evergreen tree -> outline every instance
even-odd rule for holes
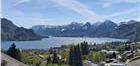
[[[88,55],[89,53],[89,48],[88,43],[84,41],[85,42],[81,43],[81,45],[82,55]]]
[[[74,66],[74,61],[75,63],[74,56],[74,51],[73,47],[70,48],[69,57],[69,62],[70,66]]]
[[[52,60],[50,56],[47,58],[47,62],[50,63],[52,62]]]
[[[82,63],[82,57],[79,45],[78,44],[75,48],[75,56],[76,60],[75,58],[76,61],[75,66],[83,66]]]
[[[69,62],[70,66],[84,66],[82,64],[82,60],[81,53],[79,45],[78,45],[74,47],[72,47],[71,46],[70,51],[69,55],[70,53],[69,58]]]
[[[12,57],[20,61],[21,61],[21,57],[20,50],[16,48],[16,46],[14,42],[9,49],[8,48],[7,54]]]
[[[112,58],[116,58],[117,56],[115,52],[113,52],[112,57]]]
[[[54,52],[53,61],[53,63],[58,63],[59,61],[58,57],[56,52]]]

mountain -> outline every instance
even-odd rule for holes
[[[94,27],[95,28],[91,30],[93,30],[93,32],[90,32],[93,34],[89,34],[93,37],[108,37],[113,30],[115,30],[115,29],[118,25],[115,23],[109,20],[106,20],[106,21],[99,23],[98,24],[99,25],[96,25],[97,23],[93,24],[97,26]]]
[[[32,29],[38,34],[42,35],[46,35],[57,36],[57,37],[59,36],[63,37],[61,36],[66,37],[81,37],[85,36],[90,37],[105,37],[109,35],[107,34],[114,30],[117,26],[118,25],[113,22],[109,20],[105,20],[107,21],[102,22],[99,24],[97,25],[89,23],[91,22],[86,22],[85,24],[74,22],[71,23],[71,24],[60,26],[50,26],[52,27],[44,26],[33,26]]]
[[[63,26],[61,26],[60,30],[62,30],[58,32],[61,33],[57,36],[71,37],[79,37],[80,35],[80,37],[84,35],[85,31],[85,29],[83,27],[84,25],[80,23],[72,22],[73,23]]]
[[[21,41],[34,40],[39,40],[43,38],[39,35],[35,33],[34,32],[32,29],[28,29],[21,27],[19,27],[13,24],[12,21],[9,20],[5,18],[1,18],[1,40],[4,41],[19,41],[23,40]]]
[[[22,28],[24,27],[19,27],[13,24],[12,21],[9,20],[5,18],[1,18],[1,34],[2,40],[7,40],[9,41],[13,40],[17,41],[24,40],[24,41],[29,40],[38,40],[42,39],[42,36],[47,36],[64,37],[107,37],[118,38],[135,39],[140,40],[140,23],[139,21],[131,20],[127,22],[121,22],[120,25],[118,25],[115,23],[109,20],[105,20],[104,22],[100,22],[92,24],[89,22],[84,23],[86,24],[81,23],[73,22],[67,25],[52,26],[48,25],[40,25],[34,26],[30,29]]]
[[[82,30],[83,32],[82,27],[83,25],[79,23],[73,22],[71,24],[59,26],[50,26],[46,25],[45,27],[45,25],[41,26],[43,25],[34,26],[30,29],[32,29],[38,34],[45,36],[43,35],[47,36],[45,35],[52,36],[66,36],[64,37],[68,36],[66,37],[71,36],[80,36],[81,33],[82,35]]]
[[[38,26],[34,26],[33,25],[32,30],[34,30],[34,32],[40,35],[45,36],[46,34],[45,35],[45,30],[46,26],[44,25],[36,25]]]
[[[32,28],[36,33],[42,35],[40,34],[54,36],[60,37],[58,36],[65,37],[84,37],[82,36],[89,37],[106,37],[117,38],[132,39],[140,39],[140,22],[133,20],[131,20],[127,22],[122,22],[118,25],[115,23],[109,20],[105,20],[104,22],[99,22],[92,24],[89,22],[85,23],[85,24],[74,22],[71,23],[71,24],[60,26],[33,26]]]
[[[110,35],[112,37],[117,38],[121,38],[134,39],[140,40],[140,22],[132,20],[131,21],[125,22],[121,22],[121,24],[113,31],[112,32]]]

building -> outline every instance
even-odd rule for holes
[[[126,66],[126,64],[121,62],[118,61],[120,60],[114,59],[109,59],[109,61],[108,59],[104,65],[105,66]]]
[[[87,60],[83,60],[83,66],[98,66],[100,65],[90,62],[92,61]]]
[[[106,63],[105,66],[128,66],[124,63]]]

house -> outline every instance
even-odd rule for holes
[[[108,51],[107,54],[107,58],[117,58],[117,54],[120,52],[117,51]]]
[[[124,58],[125,57],[128,59],[132,58],[134,53],[136,52],[133,51],[126,51],[122,54]]]
[[[116,63],[120,62],[116,59],[109,59],[105,61],[107,62],[105,63],[113,63],[111,62]]]
[[[92,61],[87,60],[83,60],[83,66],[98,66],[100,65],[90,62]]]
[[[105,66],[126,66],[126,64],[125,63],[121,63],[119,60],[115,59],[108,59],[104,65]]]
[[[106,63],[105,66],[126,66],[126,64],[124,63]]]

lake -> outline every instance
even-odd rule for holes
[[[10,44],[15,43],[17,47],[17,48],[24,49],[47,49],[53,47],[60,47],[62,45],[66,45],[79,43],[83,41],[87,41],[89,43],[93,43],[91,44],[96,43],[112,42],[119,41],[124,42],[128,40],[126,39],[122,39],[108,38],[95,38],[83,37],[85,38],[79,37],[51,37],[49,38],[45,38],[41,40],[33,41],[7,41],[1,42],[1,48],[3,49],[7,49],[12,45]]]

